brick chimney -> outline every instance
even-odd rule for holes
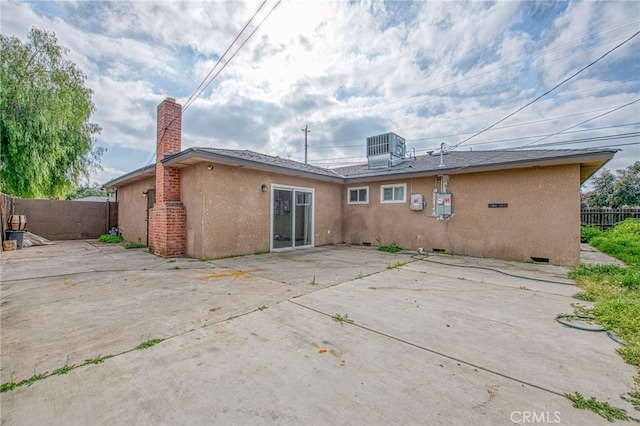
[[[149,248],[155,253],[164,257],[172,257],[184,255],[185,249],[186,219],[186,210],[181,201],[180,170],[169,167],[164,167],[161,161],[166,156],[181,152],[181,117],[182,107],[172,98],[166,98],[157,108],[157,138],[155,184],[156,199],[153,208],[149,210]]]

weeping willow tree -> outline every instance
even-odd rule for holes
[[[105,149],[95,145],[94,139],[101,129],[97,124],[88,121],[95,109],[92,99],[92,91],[85,86],[85,76],[75,64],[66,58],[69,50],[59,45],[55,34],[41,29],[32,28],[24,42],[15,37],[0,36],[0,191],[17,197],[34,198],[59,197],[76,187],[81,177],[101,168],[99,160]]]

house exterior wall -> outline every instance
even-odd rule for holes
[[[155,186],[155,177],[150,178],[119,187],[117,192],[118,210],[118,219],[119,229],[123,237],[126,241],[147,244],[147,228],[146,215],[147,199],[142,193]]]
[[[215,163],[212,170],[207,169],[210,164],[202,163],[182,169],[182,186],[181,199],[187,211],[186,255],[195,258],[210,258],[229,255],[246,254],[269,251],[270,247],[271,184],[313,188],[315,191],[314,206],[314,246],[342,243],[342,208],[343,188],[342,184],[265,172]],[[263,193],[261,188],[263,184],[267,185],[269,191]]]
[[[344,210],[343,235],[346,242],[356,244],[367,242],[377,245],[378,237],[384,246],[394,242],[403,248],[414,250],[423,246],[427,251],[442,249],[449,253],[482,257],[490,257],[520,261],[530,261],[532,257],[549,259],[550,263],[562,265],[578,264],[580,257],[580,172],[578,164],[564,166],[538,167],[456,175],[450,176],[447,188],[452,194],[453,217],[447,222],[431,217],[433,209],[432,191],[436,183],[434,177],[346,185],[343,190],[342,201]],[[380,204],[380,185],[407,183],[407,202],[400,204]],[[369,186],[369,205],[347,204],[347,187]],[[411,192],[423,194],[427,203],[424,211],[411,211],[409,205]],[[508,203],[508,208],[488,208],[489,203]]]

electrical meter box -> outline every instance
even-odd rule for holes
[[[452,212],[452,193],[438,193],[436,196],[436,216],[451,216]]]
[[[424,200],[422,194],[415,194],[411,195],[411,200],[410,209],[415,211],[419,211],[423,210],[424,206]]]

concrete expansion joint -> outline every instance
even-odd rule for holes
[[[463,364],[509,380],[520,384],[523,386],[529,386],[560,397],[565,399],[565,393],[551,389],[504,374],[499,372],[464,360],[411,342],[407,340],[385,333],[357,323],[358,322],[349,322],[345,324],[351,325],[376,334],[430,353],[446,358],[459,364]],[[288,300],[290,303],[317,313],[331,318],[334,317],[330,314],[292,300]]]

